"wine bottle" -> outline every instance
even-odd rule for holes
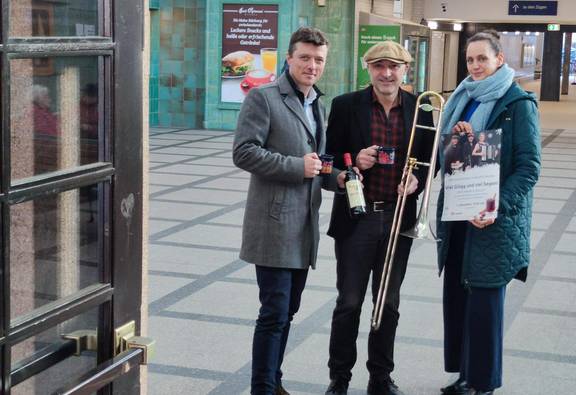
[[[346,167],[345,183],[346,193],[350,216],[354,218],[365,215],[367,213],[367,209],[359,176],[353,169],[351,157],[350,153],[344,153],[344,163]]]

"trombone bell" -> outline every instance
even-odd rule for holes
[[[413,228],[401,233],[401,235],[415,239],[419,239],[428,240],[436,242],[441,241],[436,236],[430,225],[429,221],[425,218],[421,218],[419,217],[417,222]]]

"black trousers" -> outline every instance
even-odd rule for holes
[[[446,372],[459,372],[461,378],[465,379],[473,389],[484,391],[494,390],[502,385],[503,322],[504,316],[505,286],[496,288],[485,288],[471,287],[467,289],[462,285],[462,262],[464,252],[463,248],[466,238],[466,223],[459,223],[454,225],[450,242],[450,248],[444,270],[443,308],[444,312],[444,348],[445,368]]]
[[[391,225],[394,206],[382,212],[371,212],[366,216],[359,219],[352,235],[345,239],[337,239],[335,245],[337,264],[337,284],[338,296],[332,320],[328,365],[331,379],[339,378],[350,381],[351,371],[357,359],[356,343],[360,322],[361,310],[370,277],[372,273],[372,299],[375,304],[380,283]],[[371,377],[384,379],[389,377],[394,368],[394,342],[399,316],[400,288],[405,275],[406,266],[412,242],[410,238],[399,235],[380,329],[376,332],[370,331],[368,342],[368,356],[367,367]],[[370,330],[370,322],[364,322],[366,330]]]

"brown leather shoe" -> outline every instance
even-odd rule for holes
[[[289,392],[286,391],[282,385],[283,384],[281,384],[277,386],[276,390],[275,395],[290,395]]]

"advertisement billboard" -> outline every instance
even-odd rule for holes
[[[275,80],[278,66],[278,52],[277,48],[278,40],[278,5],[240,4],[223,4],[221,84],[221,102],[234,103],[242,103],[247,92],[252,88]]]

